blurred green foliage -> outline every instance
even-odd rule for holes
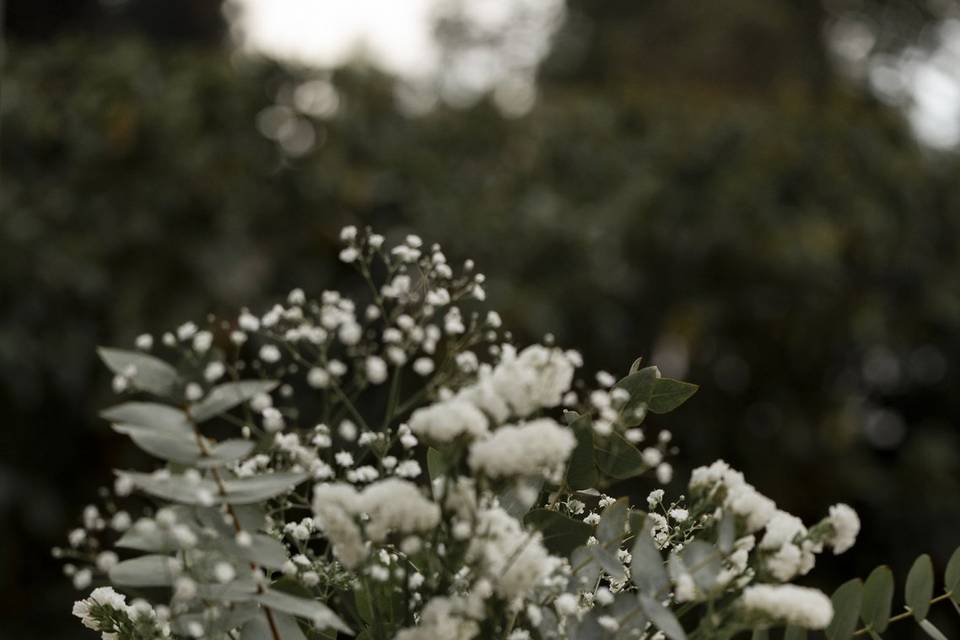
[[[489,299],[522,339],[554,333],[561,343],[582,348],[589,366],[623,373],[635,355],[702,385],[700,394],[677,414],[653,423],[673,428],[686,466],[724,457],[788,509],[810,520],[837,498],[859,508],[865,525],[858,554],[817,575],[831,586],[882,561],[903,572],[920,549],[942,564],[960,529],[957,365],[960,361],[960,195],[956,157],[928,154],[915,145],[900,115],[839,82],[810,93],[787,83],[760,94],[709,91],[703,85],[622,83],[596,87],[549,81],[531,114],[509,121],[487,104],[411,118],[396,110],[390,81],[369,72],[347,71],[333,77],[341,105],[335,116],[314,120],[293,110],[291,96],[310,73],[233,60],[223,51],[157,48],[140,42],[75,40],[11,48],[3,81],[0,201],[0,398],[7,409],[0,456],[0,581],[5,619],[53,633],[68,615],[68,589],[53,585],[55,566],[38,560],[114,467],[136,463],[95,416],[107,400],[109,377],[95,362],[95,344],[129,345],[141,330],[161,331],[187,319],[264,304],[298,284],[314,292],[340,284],[335,233],[346,222],[369,223],[395,237],[414,231],[443,244],[451,259],[475,258],[489,278]],[[314,134],[312,149],[295,157],[256,130],[267,108]]]

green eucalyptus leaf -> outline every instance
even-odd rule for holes
[[[629,397],[620,410],[621,420],[627,426],[631,427],[639,425],[643,422],[655,384],[660,375],[659,369],[653,365],[634,371],[618,382],[614,387],[623,389],[629,393]]]
[[[172,394],[180,380],[176,369],[166,362],[155,357],[137,352],[101,347],[97,352],[106,365],[116,374],[127,377],[135,388],[152,393],[159,396],[168,396]]]
[[[570,425],[576,438],[577,444],[570,456],[566,472],[566,483],[571,489],[578,490],[592,487],[597,484],[596,469],[594,461],[592,420],[588,414],[576,418]]]
[[[855,630],[862,604],[863,592],[863,582],[858,578],[849,581],[840,586],[831,597],[834,612],[834,616],[825,631],[828,640],[848,640]]]
[[[266,534],[254,532],[251,536],[251,543],[245,546],[237,543],[233,537],[216,540],[217,549],[243,560],[249,561],[270,569],[281,569],[289,558],[286,546],[281,542]]]
[[[594,459],[598,468],[609,477],[620,480],[634,477],[641,474],[649,469],[649,465],[645,463],[641,452],[631,444],[618,432],[614,432],[607,437],[594,436]]]
[[[197,594],[200,598],[225,602],[240,603],[252,602],[255,598],[258,592],[258,587],[256,582],[251,579],[237,579],[225,584],[215,583],[201,583],[197,585]]]
[[[668,378],[658,378],[655,382],[653,390],[648,402],[648,409],[654,413],[661,414],[673,411],[693,396],[698,389],[698,385]]]
[[[159,553],[179,550],[179,543],[170,535],[168,531],[154,525],[145,527],[135,523],[114,543],[114,547]]]
[[[166,586],[172,585],[177,574],[175,570],[177,563],[175,559],[166,555],[150,554],[120,562],[112,567],[109,572],[109,577],[112,584],[123,587],[143,587]]]
[[[586,546],[587,551],[597,564],[609,575],[615,580],[624,580],[626,576],[623,565],[618,558],[615,547],[612,549],[600,544]]]
[[[945,590],[951,593],[952,601],[960,603],[960,547],[958,547],[951,556],[947,564],[944,575],[945,583]]]
[[[652,521],[648,519],[642,529],[636,532],[635,540],[631,555],[631,579],[641,592],[651,596],[658,597],[667,592],[670,586],[669,576],[665,567],[663,558],[649,533],[653,525]]]
[[[723,515],[718,525],[717,532],[717,547],[723,554],[728,555],[733,551],[736,538],[736,516],[729,510],[724,510]]]
[[[182,613],[171,620],[171,629],[176,636],[190,637],[190,624],[194,622],[200,623],[204,630],[205,637],[212,638],[221,638],[230,631],[243,626],[254,617],[262,614],[260,607],[255,603],[235,603],[232,607],[218,611],[219,615],[213,616],[209,612],[197,613]]]
[[[545,480],[541,477],[519,478],[504,490],[498,494],[498,500],[502,508],[515,519],[522,520],[536,502]]]
[[[215,387],[198,403],[190,407],[190,415],[197,422],[201,422],[221,414],[251,399],[258,394],[271,392],[280,382],[270,380],[246,380],[242,381],[224,383]]]
[[[123,475],[131,479],[136,487],[147,494],[170,501],[183,504],[198,505],[208,504],[217,500],[218,487],[213,481],[205,479],[193,480],[180,475],[159,475],[134,472],[122,472]]]
[[[672,640],[686,640],[685,632],[674,614],[657,600],[644,593],[640,593],[639,599],[643,612],[656,627]]]
[[[185,465],[191,465],[201,457],[201,451],[192,433],[185,432],[160,431],[155,428],[128,424],[114,424],[113,429],[117,432],[129,436],[134,443],[145,452],[161,459]]]
[[[288,493],[298,484],[302,482],[307,478],[307,474],[303,473],[282,472],[280,473],[266,474],[223,481],[226,494],[223,501],[233,504],[247,504],[256,503]]]
[[[602,572],[602,568],[590,552],[588,546],[580,546],[573,551],[570,555],[570,564],[574,571],[570,579],[570,584],[568,590],[574,591],[592,590],[600,576]]]
[[[148,402],[126,402],[101,411],[100,416],[113,423],[122,423],[144,427],[151,427],[161,432],[185,433],[192,434],[187,415],[181,410],[172,406]]]
[[[717,585],[717,578],[723,568],[722,561],[723,554],[715,547],[707,542],[695,540],[685,545],[679,554],[698,588],[705,593],[710,593]]]
[[[636,358],[631,365],[629,369],[628,374],[632,374],[640,370],[643,360],[642,356]]]
[[[349,627],[330,609],[318,600],[299,597],[273,589],[267,588],[256,598],[262,605],[309,620],[321,628],[333,628],[348,634],[352,633]]]
[[[609,548],[618,548],[621,541],[624,537],[627,523],[628,505],[628,500],[624,497],[607,506],[602,513],[596,535],[601,544]]]
[[[256,446],[254,442],[242,439],[229,439],[217,443],[211,447],[207,456],[200,459],[195,464],[202,468],[207,468],[217,466],[223,466],[248,457],[254,450]]]
[[[446,474],[447,468],[447,463],[442,453],[433,447],[429,447],[427,453],[427,464],[428,474],[431,481],[435,481]]]
[[[930,607],[930,600],[933,596],[934,586],[934,571],[932,561],[929,555],[925,554],[917,558],[909,571],[905,586],[905,603],[911,610],[914,617],[919,621],[925,620]]]
[[[892,571],[885,565],[876,568],[868,577],[864,586],[861,610],[861,617],[865,624],[880,634],[886,630],[890,616],[894,587],[894,581]]]
[[[262,614],[252,618],[242,628],[240,640],[276,640],[277,636],[275,636],[268,620],[266,612]],[[289,615],[271,610],[273,624],[281,640],[307,640],[295,618]]]
[[[572,519],[560,513],[544,509],[533,509],[523,519],[525,524],[542,532],[544,546],[557,556],[568,557],[578,547],[585,544],[587,540],[594,532],[593,527],[581,521]]]

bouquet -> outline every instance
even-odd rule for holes
[[[234,318],[189,322],[159,336],[140,335],[133,350],[101,349],[120,402],[102,412],[114,429],[161,463],[155,470],[121,470],[99,504],[86,507],[66,546],[54,550],[78,590],[98,585],[72,609],[84,626],[114,640],[181,638],[292,640],[355,637],[370,640],[613,638],[725,639],[750,630],[759,638],[771,627],[786,626],[792,638],[823,628],[831,638],[850,638],[861,617],[869,634],[886,629],[893,586],[889,569],[844,585],[833,597],[790,582],[812,570],[819,553],[843,553],[854,544],[861,522],[844,503],[830,506],[824,519],[810,527],[775,505],[722,460],[694,470],[684,495],[670,497],[655,487],[639,506],[606,492],[621,481],[646,475],[652,488],[672,481],[672,432],[651,426],[649,416],[670,413],[694,395],[697,386],[661,376],[658,368],[636,361],[620,379],[605,371],[585,380],[579,352],[558,347],[549,335],[539,345],[517,346],[496,312],[483,310],[484,278],[469,260],[455,270],[441,250],[411,235],[392,248],[372,230],[346,227],[340,261],[355,266],[364,301],[330,290],[313,299],[299,289],[262,314],[244,309]],[[932,566],[919,562],[909,614],[922,623],[932,595]],[[946,598],[960,586],[960,556],[948,566]]]

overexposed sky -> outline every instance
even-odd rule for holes
[[[233,27],[244,50],[324,70],[360,60],[403,80],[397,91],[399,106],[410,113],[425,112],[440,100],[463,107],[490,93],[505,115],[521,115],[531,108],[536,97],[535,75],[538,66],[549,52],[551,39],[565,16],[565,0],[230,0]],[[937,30],[939,45],[930,50],[908,49],[899,56],[876,59],[870,55],[874,40],[867,25],[853,20],[841,20],[832,27],[829,39],[840,59],[865,78],[877,96],[903,108],[919,140],[935,148],[956,148],[960,143],[960,20],[944,20]],[[434,32],[439,17],[454,18],[467,27],[465,43],[444,47]]]
[[[467,105],[491,92],[495,102],[507,115],[521,115],[532,106],[535,95],[535,75],[538,65],[549,52],[551,38],[563,21],[565,0],[230,0],[233,28],[243,50],[291,62],[321,68],[333,68],[358,60],[399,77],[405,82],[397,89],[400,106],[414,112],[427,110],[439,99],[455,105]],[[463,35],[448,47],[439,41],[435,27],[439,18],[452,19],[464,27]]]

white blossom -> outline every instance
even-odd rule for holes
[[[830,507],[829,512],[829,523],[832,528],[832,535],[828,542],[833,548],[835,556],[843,553],[854,545],[861,526],[860,520],[856,512],[846,504],[839,503]]]
[[[486,416],[472,403],[460,397],[455,397],[417,410],[411,415],[409,423],[410,428],[415,434],[435,442],[449,442],[465,434],[473,439],[481,437],[488,432],[488,422]]]
[[[472,443],[469,453],[469,465],[474,471],[493,477],[540,474],[550,478],[562,469],[569,455],[576,445],[576,439],[571,431],[547,417],[516,425],[506,425],[493,432],[489,438]]]
[[[749,613],[757,614],[767,619],[809,629],[825,629],[831,620],[834,613],[830,599],[819,590],[791,585],[770,585],[760,584],[748,586],[744,591],[739,601],[741,606]]]

